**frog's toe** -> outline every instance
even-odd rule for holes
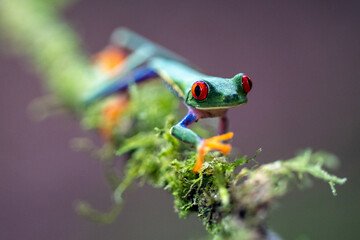
[[[201,144],[198,147],[197,151],[198,151],[196,163],[195,164],[193,170],[196,173],[200,171],[202,167],[205,154],[210,151],[214,150],[219,151],[223,154],[228,154],[231,150],[231,145],[229,144],[224,143],[223,141],[230,140],[233,136],[233,132],[229,132],[229,133],[224,134],[207,139],[202,140]]]
[[[125,96],[119,95],[112,98],[107,101],[104,106],[102,112],[101,117],[101,121],[99,129],[102,137],[107,140],[111,140],[113,136],[113,130],[115,129],[119,122],[119,120],[126,109],[128,102],[127,96]]]
[[[120,67],[120,66],[125,59],[126,57],[125,53],[120,48],[113,46],[107,46],[106,48],[92,57],[92,61],[93,65],[97,67],[101,72],[107,75],[114,76],[118,71]]]

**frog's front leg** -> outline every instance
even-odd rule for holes
[[[197,115],[190,110],[184,118],[178,123],[170,129],[170,131],[171,135],[184,142],[197,146],[201,143],[202,139],[201,137],[196,134],[196,133],[189,129],[187,127],[193,123],[198,120],[198,119]]]
[[[196,146],[197,150],[197,159],[193,169],[196,173],[200,171],[202,167],[205,154],[210,151],[214,150],[218,150],[224,154],[228,154],[231,150],[231,144],[226,144],[222,142],[230,139],[233,137],[233,133],[231,132],[217,136],[207,139],[203,139],[190,129],[186,128],[200,118],[193,112],[189,110],[188,114],[177,124],[170,129],[170,132],[173,136],[182,141]]]

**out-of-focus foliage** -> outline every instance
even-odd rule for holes
[[[88,57],[82,50],[78,37],[70,27],[59,18],[57,6],[61,5],[69,1],[62,2],[57,0],[48,1],[44,0],[2,0],[0,3],[0,24],[2,37],[7,37],[13,44],[14,48],[19,54],[26,55],[30,63],[34,65],[42,76],[46,81],[46,86],[61,99],[64,104],[70,106],[75,110],[79,109],[74,106],[79,106],[83,97],[81,93],[86,91],[96,83],[96,77],[89,64]]]

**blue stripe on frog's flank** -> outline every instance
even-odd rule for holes
[[[103,87],[102,89],[98,90],[93,94],[86,98],[85,103],[88,104],[101,99],[118,92],[126,91],[131,84],[137,84],[149,79],[158,78],[159,76],[155,71],[147,67],[141,67],[134,70],[134,71],[119,79],[115,79],[111,82]]]

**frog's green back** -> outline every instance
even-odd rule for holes
[[[183,99],[185,99],[186,92],[190,89],[192,85],[195,81],[200,80],[207,76],[179,62],[166,59],[162,58],[153,58],[149,63],[149,67],[155,70],[160,76],[172,89],[177,95]]]

